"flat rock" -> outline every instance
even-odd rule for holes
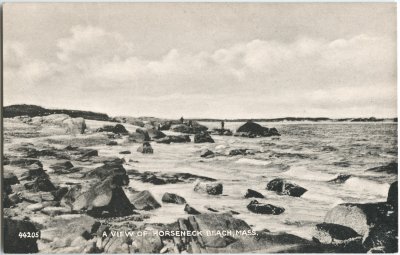
[[[258,214],[270,214],[277,215],[282,214],[285,210],[284,208],[275,206],[270,204],[259,203],[257,200],[253,200],[247,205],[247,209],[252,212]]]

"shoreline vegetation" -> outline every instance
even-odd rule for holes
[[[188,143],[211,145],[228,136],[237,139],[264,138],[270,137],[270,141],[285,139],[285,134],[273,127],[265,127],[253,121],[245,121],[237,130],[221,129],[210,129],[194,120],[162,120],[154,118],[109,117],[103,114],[84,111],[50,110],[36,106],[19,105],[4,107],[4,118],[3,192],[5,252],[10,253],[234,253],[254,252],[273,253],[317,253],[328,252],[333,253],[397,252],[398,238],[398,194],[397,181],[391,181],[387,196],[378,202],[361,201],[334,205],[328,210],[324,219],[315,224],[312,238],[308,239],[283,231],[253,230],[254,226],[241,219],[238,210],[244,210],[256,218],[265,215],[272,217],[287,213],[288,205],[280,205],[267,199],[266,194],[298,200],[310,191],[308,186],[294,181],[289,177],[263,179],[264,188],[255,188],[246,183],[246,194],[238,199],[245,203],[233,208],[218,208],[216,203],[205,210],[190,202],[188,192],[181,196],[171,192],[164,192],[162,197],[154,195],[151,187],[140,190],[128,184],[138,182],[150,185],[188,185],[196,197],[212,201],[216,198],[225,199],[232,195],[227,190],[226,180],[194,174],[190,168],[181,172],[135,170],[141,163],[135,157],[127,159],[118,154],[130,155],[132,147],[137,148],[136,154],[157,156],[158,148],[165,145],[174,153],[176,148]],[[240,235],[181,236],[138,235],[121,237],[109,236],[112,231],[129,231],[133,233],[179,231],[222,231],[232,229],[244,233]],[[264,152],[247,148],[229,149],[224,154],[209,146],[208,149],[194,155],[202,161],[213,158],[245,157]],[[146,221],[155,215],[150,213],[168,207],[181,208],[184,218],[171,214],[171,223],[150,223]],[[373,172],[386,173],[397,177],[397,161],[385,166],[369,169]],[[351,175],[340,174],[334,179],[326,181],[326,185],[340,185],[352,179]],[[96,122],[102,126],[91,127]],[[97,122],[92,119],[110,122]],[[169,191],[178,192],[179,188]]]
[[[107,114],[88,111],[61,109],[49,109],[41,107],[42,106],[23,104],[17,104],[3,107],[3,118],[10,118],[18,116],[27,116],[31,117],[40,116],[45,116],[53,114],[66,114],[74,118],[80,117],[91,120],[97,120],[118,122],[118,120],[124,117],[109,117]],[[223,121],[228,122],[245,122],[249,121],[260,122],[299,122],[303,121],[316,122],[397,122],[397,118],[378,118],[374,117],[362,118],[357,117],[351,118],[339,118],[317,117],[282,117],[280,118],[255,118],[251,119],[241,118],[230,119],[206,118],[188,118],[188,120],[208,122],[219,122]],[[132,119],[137,119],[138,121],[155,120],[168,120],[154,117],[126,117]]]

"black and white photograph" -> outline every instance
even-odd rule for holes
[[[87,254],[234,253],[398,253],[398,240],[397,16],[397,2],[312,3],[230,2],[141,2],[10,3],[2,4],[2,248],[3,253]]]

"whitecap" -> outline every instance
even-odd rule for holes
[[[271,161],[267,161],[254,159],[245,158],[241,158],[239,159],[234,163],[242,164],[259,165],[267,165],[271,164]]]

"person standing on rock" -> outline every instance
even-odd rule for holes
[[[189,120],[189,124],[188,122],[190,128],[191,126],[192,128],[192,120]]]
[[[183,115],[180,119],[182,125],[184,122],[184,120]]]
[[[222,120],[221,123],[221,130],[224,130],[224,120]]]

